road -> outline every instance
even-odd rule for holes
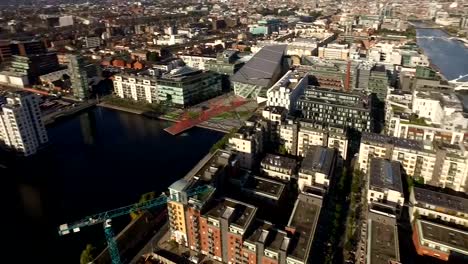
[[[143,255],[149,253],[154,252],[157,247],[158,242],[169,230],[169,224],[166,220],[166,222],[158,231],[146,244],[136,255],[129,263],[132,264],[136,264],[141,257]]]

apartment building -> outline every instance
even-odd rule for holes
[[[293,176],[295,175],[297,167],[297,162],[295,159],[277,155],[267,154],[261,162],[261,171],[270,177],[274,178],[278,178],[285,181],[290,181]]]
[[[180,55],[179,58],[183,60],[185,64],[189,67],[201,70],[207,70],[206,66],[204,65],[210,61],[216,61],[216,58],[214,57],[197,56],[193,55]]]
[[[379,158],[372,158],[370,162],[370,167],[368,175],[367,188],[367,201],[371,208],[373,204],[380,206],[387,207],[392,210],[399,212],[404,203],[404,197],[402,179],[402,175],[400,169],[400,163],[395,161],[391,161]]]
[[[468,130],[461,103],[458,99],[449,94],[444,95],[444,93],[439,92],[430,97],[422,97],[418,95],[425,93],[418,92],[414,95],[408,92],[399,94],[392,92],[387,96],[386,115],[386,133],[389,135],[402,138],[433,141],[439,141],[454,144],[468,140],[465,136]],[[445,111],[443,105],[448,105]],[[418,112],[413,112],[413,109]]]
[[[311,258],[310,253],[322,205],[322,197],[309,193],[300,193],[295,203],[294,208],[287,225],[284,230],[277,229],[270,223],[263,221],[257,221],[248,236],[243,240],[242,247],[242,253],[244,257],[244,263],[249,263],[258,264],[262,263],[275,264],[284,264],[288,263],[299,264],[308,264]]]
[[[25,156],[29,156],[36,153],[41,146],[42,145],[48,142],[48,139],[46,130],[42,120],[39,105],[39,98],[34,94],[22,91],[18,91],[8,94],[6,97],[6,103],[2,105],[0,103],[0,142],[4,144],[7,148],[10,148],[20,153]]]
[[[343,159],[347,159],[348,146],[349,140],[345,129],[333,127],[328,127],[328,128],[318,124],[311,123],[307,120],[301,120],[295,121],[288,119],[285,123],[281,125],[279,130],[281,142],[285,147],[287,151],[293,155],[304,156],[310,146],[323,146],[337,149],[339,154]]]
[[[372,105],[370,96],[358,93],[343,92],[329,89],[309,86],[305,90],[305,94],[298,99],[298,108],[302,113],[303,118],[310,122],[328,126],[346,128],[352,129],[361,132],[366,131],[368,132],[373,131],[373,122]]]
[[[305,87],[307,87],[309,80],[308,74],[306,73],[290,70],[276,83],[267,91],[267,106],[278,106],[283,107],[291,112],[296,110],[296,105],[299,98],[304,92]]]
[[[286,108],[278,106],[266,106],[262,112],[262,117],[266,120],[265,135],[265,140],[275,144],[276,143],[280,143],[280,127],[282,123],[284,123],[286,116],[288,112]]]
[[[413,241],[416,251],[419,255],[430,256],[445,261],[449,261],[453,255],[457,255],[459,257],[468,258],[468,232],[458,228],[452,227],[422,219],[417,219],[414,221],[413,232]]]
[[[441,192],[427,188],[417,187],[412,187],[409,200],[411,205],[409,208],[410,219],[412,222],[415,218],[424,217],[428,219],[436,219],[463,226],[468,227],[468,198],[458,195]]]
[[[349,57],[349,49],[348,44],[329,44],[325,47],[319,47],[318,50],[318,57],[321,58],[330,59],[343,60],[347,60]]]
[[[255,217],[257,211],[257,207],[229,198],[225,198],[219,203],[206,213],[200,217],[200,227],[201,237],[200,235],[201,248],[200,252],[205,255],[211,256],[213,259],[227,263],[237,263],[242,262],[242,242],[247,231]]]
[[[252,169],[254,164],[258,159],[259,154],[263,151],[263,136],[264,132],[263,127],[259,124],[255,122],[246,122],[246,124],[240,128],[238,130],[229,140],[229,144],[233,150],[237,152],[240,166],[246,169]]]
[[[362,133],[359,155],[359,167],[362,171],[367,172],[369,167],[369,162],[372,157],[378,157],[400,162],[406,174],[407,175],[431,185],[446,188],[450,188],[456,191],[466,191],[467,182],[467,152],[462,144],[454,145],[444,143],[421,141],[397,138],[388,136],[371,133]]]
[[[379,264],[390,263],[395,264],[400,263],[400,256],[397,223],[396,216],[372,210],[368,213],[367,226],[367,244],[366,264]]]
[[[335,149],[318,146],[311,146],[308,150],[302,162],[299,170],[299,174],[298,185],[299,190],[303,190],[305,186],[318,186],[324,189],[328,189],[330,185],[330,181],[334,174],[337,161],[337,152]]]
[[[139,75],[123,74],[119,74],[114,76],[114,91],[117,96],[121,98],[126,98],[149,103],[154,103],[159,101],[158,93],[158,89],[156,77],[148,75]]]
[[[182,67],[174,69],[157,79],[158,95],[160,101],[169,101],[173,104],[180,107],[185,107],[196,104],[221,94],[222,89],[220,76],[214,73],[195,69],[188,67]]]

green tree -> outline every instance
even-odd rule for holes
[[[279,154],[284,155],[288,154],[288,152],[285,146],[284,145],[280,145],[278,151]]]
[[[159,57],[158,53],[154,52],[149,52],[147,56],[148,60],[148,61],[153,62],[157,61]]]
[[[80,258],[80,264],[87,264],[92,263],[93,259],[94,261],[95,256],[94,256],[96,248],[91,245],[92,244],[87,244],[85,249],[82,252]]]

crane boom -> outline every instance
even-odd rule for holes
[[[132,213],[132,212],[154,208],[167,203],[168,199],[167,195],[163,194],[158,197],[147,201],[126,206],[100,213],[88,216],[78,221],[68,224],[61,224],[58,231],[59,235],[66,235],[73,232],[79,232],[82,227],[90,226],[101,223],[103,224],[112,264],[119,264],[121,263],[119,251],[114,236],[111,225],[111,219]],[[204,193],[210,190],[213,190],[213,187],[208,185],[202,185],[185,191],[188,197]]]

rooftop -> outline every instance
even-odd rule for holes
[[[416,203],[424,203],[433,205],[451,210],[454,210],[458,212],[468,213],[468,199],[461,197],[440,192],[433,191],[428,189],[418,187],[414,187],[413,190]]]
[[[453,228],[438,224],[425,220],[417,219],[416,224],[420,238],[434,242],[436,244],[443,245],[448,248],[452,251],[461,251],[465,253],[468,252],[468,232]]]
[[[268,91],[269,93],[282,89],[280,88],[288,89],[292,90],[296,88],[296,87],[302,79],[303,78],[307,77],[307,73],[303,71],[294,71],[290,70],[277,81]]]
[[[397,230],[396,223],[394,218],[389,217],[379,214],[373,212],[369,212],[368,229],[369,227],[368,240],[368,257],[371,261],[368,263],[377,264],[388,264],[390,260],[399,261],[399,250],[398,235]]]
[[[257,194],[270,197],[274,197],[274,199],[278,199],[281,197],[285,187],[285,184],[266,178],[258,176],[254,176],[252,177],[248,177],[243,186],[242,185],[243,190],[249,190],[256,193]]]
[[[322,199],[315,196],[301,193],[296,201],[288,226],[294,228],[295,231],[290,252],[288,256],[301,261],[307,261],[314,236],[322,204]]]
[[[356,92],[349,92],[341,91],[331,88],[310,86],[305,89],[304,95],[300,96],[300,100],[317,102],[329,104],[340,105],[346,106],[352,108],[359,109],[363,109],[370,110],[371,106],[370,101],[370,97],[364,94]]]
[[[370,187],[373,188],[373,187],[392,190],[397,191],[403,194],[402,177],[401,179],[400,163],[395,161],[391,161],[379,158],[373,158],[371,159],[369,175],[370,181]]]
[[[257,208],[252,205],[248,204],[229,198],[225,198],[220,202],[216,206],[206,213],[207,216],[217,219],[223,218],[224,219],[228,219],[229,224],[235,225],[245,230],[249,225],[253,219],[256,213]]]
[[[282,66],[282,61],[287,45],[275,45],[271,46],[265,46],[248,61],[244,66],[240,68],[234,76],[232,76],[231,81],[243,83],[265,87],[269,87],[272,83],[272,79],[278,70],[278,68]]]
[[[414,150],[418,150],[420,151],[425,150],[425,146],[423,141],[420,141],[408,139],[404,139],[375,133],[363,132],[361,138],[361,143],[365,143],[367,144],[371,142],[375,143],[386,144],[392,144],[398,147],[408,148]]]
[[[287,157],[271,154],[267,154],[260,164],[263,166],[268,165],[283,168],[289,170],[294,170],[296,167],[297,163],[295,159]]]
[[[311,146],[308,150],[301,164],[300,172],[305,173],[311,173],[318,172],[330,176],[329,174],[332,169],[333,161],[336,155],[336,149],[328,148],[320,146]]]

